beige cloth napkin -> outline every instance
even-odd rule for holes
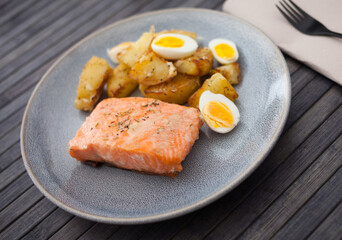
[[[231,14],[246,20],[260,29],[270,37],[284,52],[300,61],[329,78],[342,85],[342,38],[329,37],[323,36],[314,36],[306,35],[298,31],[288,23],[275,6],[279,1],[275,0],[227,0],[223,6],[223,11]],[[329,29],[336,32],[342,33],[342,0],[294,0],[295,3],[313,17],[323,24]]]

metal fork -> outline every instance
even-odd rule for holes
[[[302,33],[310,35],[314,35],[331,36],[338,37],[342,38],[342,34],[335,32],[331,31],[327,28],[321,23],[312,17],[295,4],[292,0],[289,0],[290,4],[284,0],[279,2],[282,7],[281,9],[277,4],[276,6],[281,13],[290,23],[293,26]]]

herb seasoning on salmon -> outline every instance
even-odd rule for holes
[[[112,98],[106,99],[99,103],[77,132],[75,137],[69,143],[69,151],[70,155],[80,161],[106,162],[117,167],[132,170],[149,173],[174,176],[182,170],[181,162],[184,160],[194,143],[198,139],[200,126],[203,124],[200,117],[200,112],[195,108],[166,103],[158,100],[146,98],[134,97],[128,98]]]

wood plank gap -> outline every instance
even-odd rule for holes
[[[92,7],[91,3],[96,4],[93,2],[87,1],[80,4],[73,8],[72,5],[68,5],[76,1],[70,1],[61,8],[56,9],[56,11],[49,15],[49,18],[32,27],[31,29],[26,29],[26,31],[20,32],[20,34],[3,44],[0,50],[0,55],[4,56],[0,61],[0,68],[3,69],[7,64],[12,63],[27,52],[32,51],[33,47],[42,42],[50,36],[56,34],[56,32],[65,26],[66,23],[72,24],[75,19],[78,18],[82,11],[82,9],[84,13],[88,8]]]
[[[0,94],[4,93],[7,89],[19,82],[26,76],[31,73],[37,70],[40,66],[42,62],[47,62],[51,60],[64,51],[68,49],[82,38],[89,34],[91,32],[99,27],[105,20],[105,18],[113,14],[113,9],[117,7],[118,4],[120,4],[120,8],[114,11],[119,11],[130,3],[127,1],[125,2],[116,2],[110,5],[106,8],[104,10],[100,9],[101,14],[97,14],[98,12],[92,14],[97,16],[87,15],[81,15],[87,17],[87,21],[91,21],[87,24],[84,21],[80,27],[79,27],[70,34],[63,32],[62,38],[64,37],[63,41],[59,41],[59,38],[54,38],[50,41],[56,43],[53,48],[46,49],[43,55],[25,62],[26,64],[19,70],[7,77],[2,81],[0,83]],[[38,49],[44,50],[44,48],[41,43]],[[100,3],[99,6],[103,7]],[[79,17],[78,21],[81,21]],[[73,25],[72,25],[74,27],[78,27]]]
[[[25,107],[21,107],[12,115],[8,117],[7,121],[1,123],[0,126],[0,139],[5,135],[9,133],[13,128],[19,124],[20,126],[21,124],[21,123],[25,109]]]
[[[53,30],[49,28],[44,33],[50,35],[44,39],[39,39],[39,44],[31,45],[35,43],[31,40],[27,42],[31,47],[27,53],[14,57],[13,62],[15,59],[15,64],[8,64],[8,62],[5,58],[5,68],[1,69],[0,76],[0,93],[4,92],[1,88],[12,84],[8,83],[9,79],[21,79],[26,75],[37,69],[42,62],[47,62],[75,44],[81,37],[85,35],[84,33],[77,37],[77,32],[82,30],[89,34],[92,29],[91,25],[97,23],[97,19],[102,19],[103,15],[107,10],[111,10],[111,7],[107,8],[110,3],[107,2],[107,5],[101,4],[96,5],[92,10],[92,14],[82,15],[75,20],[56,31],[50,32]],[[80,24],[80,21],[83,21],[81,27],[76,25]],[[78,38],[74,40],[69,41],[70,38]],[[60,19],[61,21],[65,21],[65,17]],[[27,49],[27,44],[22,47]],[[36,56],[44,52],[44,55]],[[16,84],[17,80],[11,80],[15,82]],[[77,16],[70,16],[74,18]],[[52,44],[54,47],[50,48]],[[116,7],[116,4],[112,5]],[[90,24],[86,23],[90,21]],[[102,12],[102,14],[98,13]],[[19,75],[19,77],[15,76]]]
[[[98,239],[107,239],[117,231],[119,230],[120,226],[112,224],[97,223],[94,225],[80,236],[80,237],[76,239],[81,240],[92,240],[97,238]]]
[[[17,31],[17,29],[21,27],[26,21],[30,22],[33,16],[33,19],[37,13],[37,9],[39,11],[47,6],[50,3],[46,0],[44,0],[38,2],[30,7],[20,14],[11,19],[11,21],[7,21],[7,23],[1,26],[0,27],[0,32],[1,36],[0,41],[1,42],[8,37],[9,34],[10,36],[12,31]],[[0,45],[0,49],[4,46]]]
[[[183,228],[196,217],[199,213],[199,211],[195,211],[195,212],[190,213],[183,216],[168,220],[157,223],[156,223],[146,232],[138,239],[140,240],[148,240],[171,239]]]
[[[47,1],[45,2],[42,1],[34,7],[40,10],[36,13],[32,14],[30,17],[25,19],[25,21],[20,21],[18,25],[17,23],[14,28],[9,27],[7,32],[4,37],[0,38],[0,46],[1,54],[5,57],[8,53],[14,49],[14,43],[8,44],[9,41],[16,41],[18,46],[18,39],[22,39],[21,44],[24,40],[29,38],[29,34],[34,34],[34,29],[41,29],[45,26],[46,27],[57,17],[61,14],[65,14],[68,10],[70,10],[76,5],[76,1],[67,1],[67,4],[65,4],[65,0],[61,1],[54,1],[51,3]],[[59,6],[63,5],[64,10],[62,13]],[[5,31],[0,28],[0,32]],[[8,45],[13,47],[9,49]],[[46,7],[43,5],[50,4]],[[43,7],[44,11],[40,11]],[[10,26],[9,24],[5,26]],[[45,17],[48,16],[48,18]]]
[[[30,178],[26,172],[24,172],[19,178],[14,181],[6,188],[0,192],[0,197],[1,195],[0,202],[0,211],[6,207],[10,204],[29,188],[34,185]]]
[[[342,162],[338,161],[337,156],[342,153],[342,149],[339,149],[342,143],[342,135],[339,135],[332,144],[325,149],[323,153],[314,160],[307,167],[288,187],[285,191],[278,196],[257,218],[238,235],[237,238],[246,239],[259,238],[271,238],[275,234],[275,230],[281,228],[283,224],[280,221],[284,222],[292,216],[300,207],[305,205],[309,200],[336,172],[342,165]],[[327,174],[318,178],[317,175],[322,175],[323,171]],[[301,194],[299,199],[297,194]],[[315,182],[317,184],[313,186]]]
[[[1,15],[0,20],[0,24],[4,24],[5,23],[11,18],[19,14],[30,6],[33,2],[34,5],[37,1],[31,0],[27,0],[23,2],[22,2],[16,6],[17,7],[10,9],[12,10],[3,15]]]
[[[325,219],[327,219],[330,214],[337,208],[339,204],[337,204],[335,208],[333,208],[329,211],[328,212],[326,216],[321,219],[322,220],[317,223],[317,226],[320,226],[322,222],[323,223]],[[300,209],[305,208],[305,204],[309,202],[314,195],[319,193],[319,190],[325,186],[323,184],[312,196],[311,198],[306,201],[298,211],[300,211]],[[332,176],[327,180],[326,179],[325,184],[328,183],[329,179],[330,181],[333,176],[334,178],[334,174],[336,174],[342,167],[341,167],[337,169],[336,170]],[[290,221],[292,217],[294,217],[297,212],[293,214],[292,214],[289,219],[285,222],[284,223],[282,226],[283,227]],[[308,235],[309,236],[314,232],[316,228],[313,228],[307,235],[304,239],[308,239]],[[276,236],[281,229],[280,227],[273,235],[272,238],[276,238]],[[341,200],[340,204],[342,202]]]
[[[323,77],[319,76],[320,77],[315,78],[306,85],[306,87],[301,90],[296,96],[291,99],[292,101],[289,112],[288,118],[286,123],[284,129],[285,130],[289,129],[296,121],[308,111],[311,107],[313,105],[327,92],[335,85],[333,82]]]
[[[4,135],[0,140],[0,154],[4,154],[3,153],[17,142],[20,136],[21,125],[19,124],[12,128],[11,131]]]
[[[0,162],[1,160],[0,169],[0,173],[10,165],[13,161],[21,156],[20,144],[18,140],[14,145],[13,145],[1,155],[0,156]]]
[[[0,192],[14,181],[20,177],[25,171],[25,168],[21,157],[20,157],[11,164],[10,166],[0,173]]]
[[[26,212],[19,217],[15,222],[8,226],[4,231],[0,233],[0,239],[17,239],[21,238],[28,232],[37,224],[38,224],[48,215],[57,208],[51,201],[46,198],[42,198],[42,200],[38,201],[35,205]]]
[[[122,239],[129,240],[138,239],[151,228],[153,224],[140,224],[138,225],[124,225],[119,228],[118,231],[115,231],[112,236],[109,237],[108,240]]]
[[[317,77],[317,73],[316,73],[304,65],[302,65],[295,73],[291,75],[291,91],[292,89],[291,97],[292,99],[305,87],[315,78]]]
[[[67,212],[60,208],[57,208],[32,229],[28,232],[25,235],[22,239],[23,240],[29,240],[33,239],[38,240],[43,240],[47,239],[53,235],[57,230],[61,228],[61,226],[65,224],[65,222],[72,219],[73,215]],[[95,238],[93,239],[97,239],[99,238]]]
[[[316,192],[308,202],[298,210],[274,236],[274,239],[290,239],[294,238],[301,239],[307,238],[319,225],[325,218],[331,214],[332,210],[336,208],[342,199],[342,195],[340,194],[342,190],[342,167],[340,167],[336,173],[320,188],[320,191]]]
[[[82,235],[85,232],[94,225],[95,225],[95,222],[89,221],[89,220],[78,217],[75,216],[49,238],[49,239],[53,240],[66,239],[75,239]]]
[[[314,231],[308,236],[308,240],[312,240],[331,239],[342,239],[342,217],[341,219],[342,213],[342,201],[341,201],[338,206],[334,209],[332,211]]]
[[[33,186],[28,189],[10,204],[0,212],[0,219],[4,219],[0,222],[0,232],[2,231],[16,220],[22,215],[26,213],[28,210],[38,202],[44,198],[43,196],[35,186]]]

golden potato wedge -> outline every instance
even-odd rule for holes
[[[182,104],[186,103],[188,99],[195,91],[201,87],[201,82],[199,76],[193,76],[182,74],[178,74],[174,78],[169,81],[156,85],[150,86],[140,85],[140,89],[142,92],[143,96],[150,98],[158,99],[167,102],[171,103]]]
[[[194,32],[190,32],[183,30],[172,29],[170,30],[164,30],[155,34],[155,38],[156,37],[161,34],[172,33],[180,34],[188,36],[192,38],[197,41],[197,34]]]
[[[156,85],[167,81],[176,76],[177,72],[172,62],[169,62],[155,54],[155,53],[151,51],[146,54],[142,56],[139,60],[132,68],[129,73],[129,77],[137,81],[138,83],[146,85]]]
[[[187,58],[183,59],[177,60],[174,64],[177,70],[177,72],[189,75],[200,76],[206,75],[207,74],[212,70],[213,66],[213,55],[210,49],[205,47],[204,48],[200,48],[191,56]]]
[[[79,79],[79,84],[77,90],[77,96],[75,100],[75,108],[86,111],[91,111],[99,99],[102,93],[104,84],[113,71],[106,60],[95,56],[93,56],[84,67]]]
[[[120,63],[124,63],[130,67],[134,67],[133,66],[139,59],[141,57],[150,49],[150,45],[154,37],[154,27],[151,27],[150,32],[147,32],[143,33],[141,37],[134,43],[123,51],[119,53],[118,52],[117,58]]]
[[[235,62],[225,65],[224,65],[212,70],[211,72],[212,74],[216,73],[220,73],[233,85],[235,85],[239,83],[241,79],[240,67],[239,63]]]
[[[196,91],[188,100],[189,107],[190,106],[198,108],[199,100],[202,93],[207,90],[211,91],[213,93],[218,94],[222,94],[228,98],[232,101],[239,97],[235,90],[226,78],[225,78],[219,73],[215,73],[215,74],[211,76],[211,78],[206,80],[203,84],[201,88]]]
[[[129,76],[130,67],[124,64],[119,64],[113,71],[113,73],[107,82],[107,92],[109,97],[117,97],[119,98],[128,96],[137,88],[138,84],[135,80],[131,79]]]

